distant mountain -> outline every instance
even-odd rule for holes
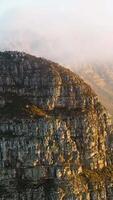
[[[76,70],[81,77],[89,84],[91,85],[91,86],[95,91],[98,95],[101,101],[113,116],[113,65],[111,64],[87,64],[89,65],[84,65],[80,67],[76,68]]]

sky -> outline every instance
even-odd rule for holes
[[[76,63],[80,63],[100,61],[104,62],[105,61],[113,60],[113,0],[0,0],[0,50],[14,50],[23,51],[39,56],[44,57],[57,62],[67,65],[75,65]]]

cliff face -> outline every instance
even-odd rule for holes
[[[59,65],[41,58],[37,58],[24,53],[14,52],[4,52],[0,54],[0,199],[17,200],[46,200],[44,199],[56,200],[112,200],[113,196],[113,190],[112,181],[113,177],[112,162],[113,135],[111,121],[109,115],[99,101],[96,95],[87,84],[75,74]]]

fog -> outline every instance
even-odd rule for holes
[[[0,12],[0,50],[15,50],[24,51],[35,55],[44,57],[66,65],[75,65],[78,63],[95,62],[99,61],[103,62],[113,60],[113,14],[112,10],[113,6],[113,0],[31,0],[9,0],[0,0],[1,11]]]

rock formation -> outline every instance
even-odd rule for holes
[[[0,55],[0,199],[3,200],[113,200],[113,170],[112,166],[113,158],[113,134],[111,121],[108,113],[99,101],[97,96],[92,90],[80,77],[69,70],[57,64],[42,58],[38,58],[24,53],[16,52],[1,52]]]

